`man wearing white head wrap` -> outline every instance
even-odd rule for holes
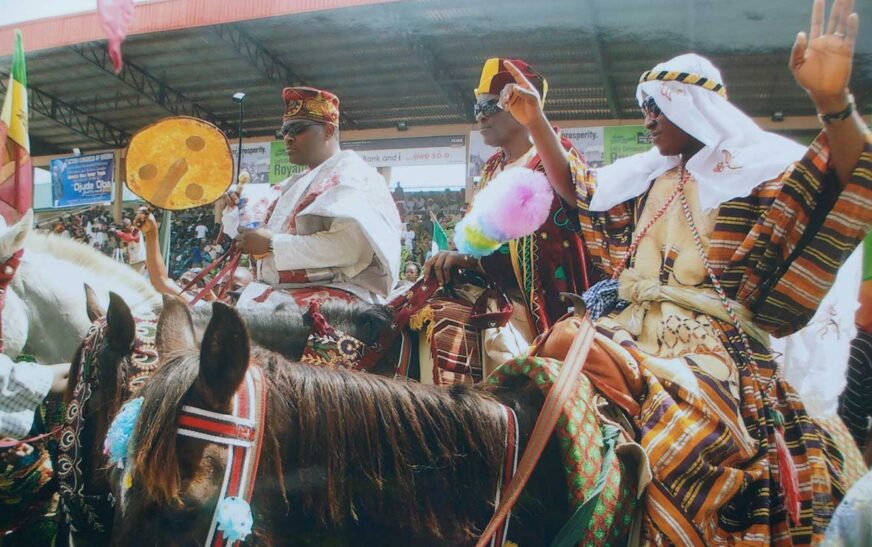
[[[844,263],[872,226],[872,142],[847,90],[859,20],[851,0],[837,0],[824,32],[824,0],[815,0],[810,35],[800,32],[791,55],[790,68],[819,111],[825,129],[808,150],[765,132],[727,101],[723,80],[710,61],[688,54],[659,65],[642,76],[637,95],[656,149],[592,174],[572,173],[572,184],[553,177],[551,186],[567,201],[576,196],[580,225],[594,267],[611,282],[594,289],[601,297],[615,288],[624,308],[599,300],[590,309],[606,309],[596,320],[597,336],[584,370],[600,393],[624,412],[633,426],[627,431],[641,444],[650,461],[652,480],[645,487],[643,537],[648,544],[709,545],[744,544],[801,545],[819,543],[834,507],[844,492],[841,454],[811,420],[795,392],[780,375],[769,346],[768,335],[784,336],[796,332],[810,320]],[[522,123],[544,126],[544,116],[528,114],[537,105],[528,91],[512,90],[506,104]],[[612,367],[625,382],[603,386],[593,377]]]

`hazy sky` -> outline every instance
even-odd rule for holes
[[[0,0],[0,27],[31,20],[96,10],[96,0],[38,0],[34,1],[10,0]]]

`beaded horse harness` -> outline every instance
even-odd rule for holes
[[[109,532],[108,525],[114,515],[115,498],[111,493],[101,494],[87,493],[83,475],[82,464],[86,448],[82,446],[82,435],[85,425],[85,409],[95,389],[99,389],[99,357],[108,347],[107,324],[105,317],[94,322],[84,339],[80,352],[81,363],[72,397],[67,406],[61,433],[56,471],[59,480],[62,507],[72,531],[105,534]],[[123,357],[119,365],[122,372],[121,385],[121,401],[126,400],[142,386],[158,366],[158,355],[154,344],[157,324],[157,318],[136,318],[134,346],[130,354]],[[86,525],[88,530],[82,529]]]

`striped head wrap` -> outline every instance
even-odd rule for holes
[[[727,97],[726,87],[720,82],[697,74],[686,72],[663,70],[650,70],[643,73],[640,79],[639,84],[651,81],[675,81],[691,85],[696,85],[708,90],[716,93],[726,99]]]

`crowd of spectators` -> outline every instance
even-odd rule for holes
[[[124,208],[121,222],[114,222],[111,208],[104,206],[94,206],[85,210],[62,213],[37,223],[37,229],[81,241],[122,262],[130,264],[140,271],[145,259],[143,246],[137,230],[131,223],[137,212],[132,208]],[[403,222],[402,239],[402,262],[404,274],[408,263],[415,263],[418,269],[431,255],[435,219],[451,238],[455,224],[463,217],[465,209],[465,195],[463,189],[426,192],[406,192],[399,185],[393,194]],[[208,206],[172,213],[168,274],[174,279],[178,279],[189,270],[204,267],[223,255],[231,242],[226,238],[219,238],[220,225],[216,224],[213,206]],[[159,211],[156,215],[160,224],[162,216]]]
[[[124,208],[120,222],[114,222],[111,210],[103,206],[95,206],[82,211],[64,213],[36,223],[36,229],[77,240],[92,246],[104,253],[141,271],[141,266],[145,260],[144,250],[138,232],[132,224],[136,211],[131,208]],[[188,270],[205,266],[223,254],[230,242],[225,240],[222,244],[216,243],[219,228],[215,223],[212,205],[172,214],[169,272],[173,278],[179,277]],[[157,219],[160,224],[162,215],[158,212]]]
[[[220,228],[215,222],[213,205],[209,205],[184,211],[174,212],[172,216],[172,229],[169,271],[171,277],[178,280],[185,271],[206,266],[224,254],[230,243],[226,237],[217,242]]]
[[[103,206],[95,206],[83,211],[65,213],[37,222],[36,229],[41,231],[54,233],[60,236],[67,237],[83,242],[94,247],[110,256],[123,257],[127,263],[127,244],[119,233],[124,231],[133,217],[133,210],[129,208],[123,209],[123,218],[121,222],[114,222],[111,210]],[[122,221],[128,219],[127,225]]]
[[[434,225],[434,219],[440,224],[449,237],[449,243],[455,226],[465,212],[465,189],[455,190],[448,189],[436,192],[406,192],[399,184],[393,194],[403,221],[403,264],[410,261],[422,265],[431,254]]]

